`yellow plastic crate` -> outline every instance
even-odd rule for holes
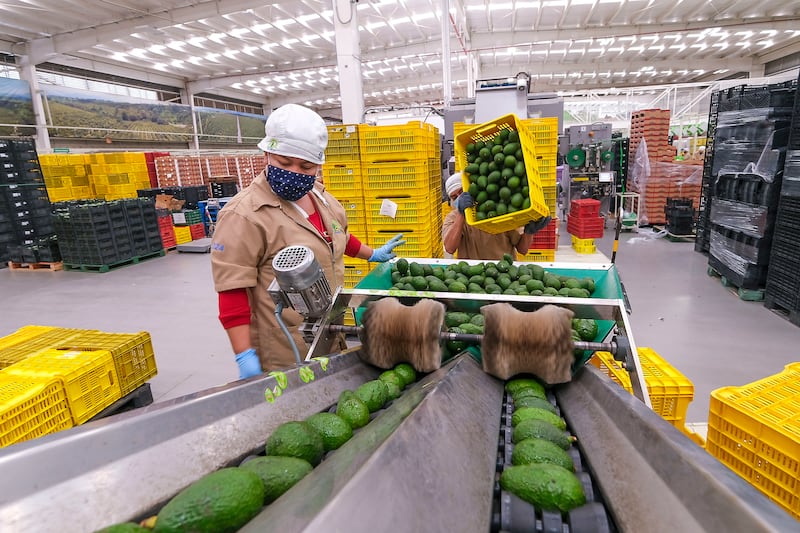
[[[45,333],[56,329],[56,327],[32,325],[27,325],[20,328],[15,332],[0,338],[0,350],[28,341]]]
[[[11,377],[58,378],[62,380],[73,421],[77,425],[85,422],[121,397],[121,391],[112,355],[108,350],[88,351],[50,349],[23,360],[3,370],[4,374]]]
[[[549,117],[547,118],[541,118],[525,119],[521,120],[522,124],[528,129],[534,139],[535,149],[538,156],[547,155],[556,156],[558,148],[558,136],[559,134],[557,117]]]
[[[350,163],[327,163],[323,165],[323,182],[327,191],[335,196],[339,193],[343,193],[348,195],[352,195],[356,192],[360,191],[362,187],[362,174],[360,162],[356,162]]]
[[[60,344],[67,341],[83,330],[68,328],[52,328],[22,342],[15,343],[0,347],[0,369],[3,369],[41,352],[56,347]]]
[[[420,257],[425,258],[430,257],[433,250],[433,241],[431,232],[427,231],[418,231],[413,229],[399,230],[373,230],[368,227],[368,231],[369,237],[367,241],[370,246],[374,248],[380,247],[393,237],[399,233],[403,233],[403,240],[407,241],[402,245],[395,248],[394,251],[398,257]]]
[[[706,450],[751,483],[796,518],[800,519],[800,363],[791,363],[780,373],[740,387],[725,387],[711,392]]]
[[[542,186],[536,164],[536,153],[534,145],[534,140],[529,130],[522,125],[516,115],[510,114],[499,117],[491,122],[479,125],[458,135],[455,139],[456,160],[460,161],[461,169],[466,167],[466,145],[479,141],[491,141],[504,129],[518,131],[526,170],[530,204],[529,208],[479,221],[476,218],[474,207],[466,210],[465,214],[467,223],[489,233],[497,234],[524,226],[529,220],[545,216],[549,216],[550,212],[544,201]],[[471,182],[465,172],[462,176],[463,189],[468,190]]]
[[[6,376],[0,373],[0,447],[28,440],[73,427],[73,423],[66,397],[66,393],[62,381],[56,378],[44,379],[18,378]]]
[[[585,239],[581,239],[571,235],[572,245],[573,249],[578,253],[592,254],[596,253],[595,238]]]
[[[327,126],[328,132],[328,144],[325,153],[325,161],[328,163],[341,162],[355,162],[357,165],[360,158],[360,146],[358,132],[358,125],[354,124],[344,124],[340,125],[333,125]]]
[[[361,161],[369,163],[419,159],[428,157],[428,146],[431,141],[428,129],[420,121],[412,121],[405,125],[373,126],[359,123],[358,129],[361,157]]]
[[[192,241],[191,231],[189,226],[176,226],[174,227],[176,239],[176,244],[180,244],[187,243]]]
[[[157,374],[157,369],[153,346],[150,334],[146,332],[130,333],[109,333],[92,330],[84,330],[58,346],[61,348],[67,348],[85,352],[103,350],[110,352],[113,359],[122,396],[129,394]]]
[[[422,231],[429,231],[432,225],[436,211],[436,205],[440,202],[438,197],[432,198],[428,195],[423,196],[383,197],[366,199],[367,226],[372,229],[407,228],[411,227]],[[396,204],[397,208],[393,218],[380,212],[386,201]]]
[[[366,276],[371,270],[370,264],[368,261],[354,258],[346,258],[344,269],[345,267],[344,278],[344,288],[352,288]]]
[[[557,200],[557,188],[556,184],[551,186],[543,186],[543,194],[544,200],[552,216],[556,212]]]
[[[362,180],[365,197],[372,195],[404,195],[415,194],[426,195],[430,193],[432,180],[429,159],[416,159],[402,162],[389,162],[366,164],[362,164]]]
[[[641,366],[654,412],[680,429],[685,430],[686,413],[689,403],[693,400],[694,390],[693,383],[681,373],[650,348],[640,347],[638,353]],[[629,392],[633,392],[629,372],[608,352],[597,352],[589,361],[595,366],[605,373],[615,382]]]
[[[537,156],[536,163],[543,189],[544,188],[550,186],[554,187],[557,183],[557,175],[556,171],[557,163],[555,155],[550,155],[546,156]]]
[[[525,255],[519,254],[518,255],[519,258],[524,261],[528,261],[544,263],[553,262],[555,261],[555,250],[549,249],[531,249]]]

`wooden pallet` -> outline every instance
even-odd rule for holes
[[[64,263],[64,269],[68,271],[95,272],[104,273],[117,268],[133,264],[137,264],[142,261],[157,257],[162,257],[166,255],[166,251],[163,249],[152,253],[139,256],[135,256],[125,260],[105,265],[74,264],[70,263]]]
[[[740,300],[744,301],[757,302],[765,300],[765,289],[746,289],[738,287],[729,280],[726,276],[722,275],[711,267],[709,266],[706,273],[711,277],[715,277],[719,279],[723,287],[726,287],[732,293],[738,296]]]
[[[59,271],[64,269],[63,262],[48,262],[26,263],[22,263],[10,261],[9,260],[8,265],[11,270],[40,270]]]

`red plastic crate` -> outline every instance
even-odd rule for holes
[[[541,250],[545,249],[550,250],[555,250],[558,246],[558,240],[557,233],[558,219],[553,219],[549,224],[534,235],[529,249],[534,250]]]
[[[205,227],[203,223],[189,225],[190,233],[193,240],[201,239],[206,237],[205,231]]]
[[[604,232],[604,219],[601,217],[583,217],[579,218],[573,217],[571,214],[567,216],[567,232],[574,236],[582,239],[601,238]]]
[[[595,199],[580,199],[571,201],[570,206],[570,211],[569,215],[574,218],[583,218],[585,217],[590,218],[599,216],[600,206],[600,201]]]

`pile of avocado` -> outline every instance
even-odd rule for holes
[[[591,277],[579,278],[555,275],[536,264],[514,265],[514,259],[506,253],[501,261],[472,264],[463,261],[445,266],[422,265],[402,258],[391,265],[392,289],[410,291],[454,292],[478,294],[496,294],[530,296],[555,296],[589,298],[595,290],[595,282]]]
[[[479,221],[528,209],[531,205],[528,181],[520,138],[517,131],[509,129],[501,129],[495,136],[488,140],[467,144],[465,148],[467,163],[464,172],[470,182],[468,191],[475,201],[475,219]]]
[[[132,533],[141,532],[166,533],[180,532],[217,533],[237,531],[259,513],[264,506],[272,503],[309,473],[321,462],[325,453],[337,449],[351,438],[354,430],[363,427],[369,422],[370,414],[382,408],[389,402],[399,397],[403,388],[417,380],[416,370],[406,362],[380,374],[379,379],[366,382],[353,391],[345,390],[340,394],[335,413],[325,412],[312,415],[304,421],[290,421],[278,426],[268,438],[265,447],[266,455],[246,460],[238,467],[224,468],[206,475],[177,494],[161,509],[155,519],[148,519],[141,525],[130,522],[112,525],[96,533]]]
[[[514,410],[512,414],[512,441],[514,445],[511,456],[512,466],[505,467],[500,478],[500,484],[503,489],[541,509],[565,513],[586,503],[586,497],[581,483],[574,472],[575,468],[573,460],[567,451],[575,440],[565,433],[566,423],[559,415],[554,405],[547,400],[544,386],[534,379],[521,378],[508,381],[505,387],[514,402]]]

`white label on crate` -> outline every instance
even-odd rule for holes
[[[387,199],[384,199],[382,202],[379,214],[382,215],[387,216],[393,219],[396,217],[397,209],[399,205]]]
[[[355,133],[356,131],[356,126],[354,125],[347,125],[345,128],[346,133],[350,134],[351,133]]]
[[[174,224],[186,224],[186,220],[185,215],[184,213],[173,213],[172,215]]]

